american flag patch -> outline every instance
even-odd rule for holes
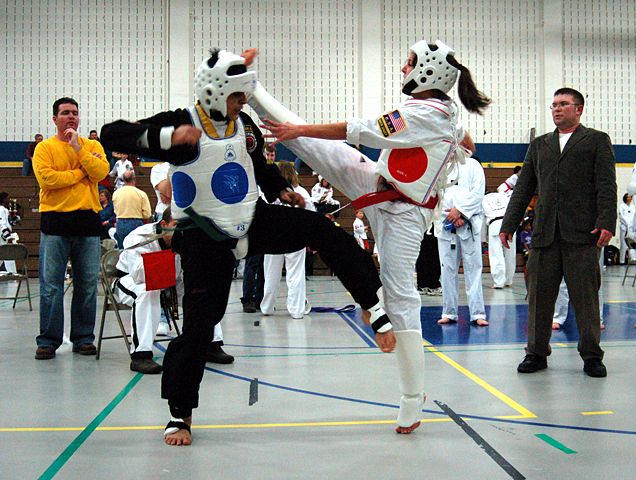
[[[398,109],[383,115],[378,119],[378,124],[381,131],[384,137],[388,137],[406,129],[407,127],[405,121]]]

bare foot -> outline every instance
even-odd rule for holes
[[[387,332],[383,333],[376,333],[375,338],[376,336],[376,341],[378,345],[383,352],[388,353],[392,352],[395,348],[396,342],[396,338],[392,329]]]
[[[478,326],[488,326],[489,324],[489,322],[485,319],[480,318],[475,320],[471,323],[473,323]]]
[[[371,312],[367,310],[363,309],[362,308],[361,318],[362,322],[366,325],[370,326],[370,324]]]
[[[190,431],[184,428],[182,428],[172,433],[164,434],[164,441],[167,445],[176,446],[186,446],[191,445],[192,441],[192,437]],[[192,416],[188,417],[182,420],[189,426],[193,425],[192,424]]]
[[[561,329],[561,325],[559,323],[555,322],[553,322],[552,325],[552,329],[555,330],[559,330]]]
[[[456,322],[456,320],[448,318],[449,317],[441,317],[437,322],[437,324],[441,324],[439,325],[454,323]]]
[[[418,421],[409,427],[405,427],[399,426],[395,429],[396,433],[401,434],[409,434],[411,433],[420,426],[420,421]]]
[[[601,321],[600,326],[600,328],[602,331],[605,330],[606,327],[605,326],[604,322]]]
[[[490,287],[493,289],[501,289],[505,288],[503,286],[493,285]]]

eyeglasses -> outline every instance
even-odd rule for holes
[[[581,104],[562,102],[558,103],[554,103],[549,106],[550,110],[554,110],[558,108],[564,108],[572,105],[573,106],[578,106]]]

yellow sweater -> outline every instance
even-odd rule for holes
[[[66,142],[60,140],[56,137],[52,137],[39,143],[36,148],[33,158],[33,169],[40,187],[40,212],[69,212],[79,210],[91,210],[98,213],[102,208],[99,200],[97,183],[109,173],[109,165],[103,148],[99,142],[80,137],[78,141],[82,147],[78,153]],[[100,159],[93,154],[101,155]]]

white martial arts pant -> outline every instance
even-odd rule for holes
[[[626,242],[627,227],[621,223],[620,228],[619,243],[619,264],[623,264],[626,258],[626,254],[628,250],[628,246]]]
[[[516,266],[516,233],[514,234],[511,242],[509,242],[510,249],[505,248],[501,242],[499,235],[502,219],[498,219],[488,225],[488,250],[491,274],[495,287],[512,286]]]
[[[392,206],[392,211],[382,208],[382,204],[363,208],[368,219],[382,260],[380,275],[383,287],[384,307],[396,332],[398,343],[396,350],[400,374],[401,406],[397,424],[406,427],[413,425],[418,417],[424,397],[424,354],[422,344],[420,315],[421,299],[414,281],[415,266],[424,232],[429,228],[434,211],[404,203]],[[285,146],[350,199],[354,199],[377,190],[376,163],[343,142],[302,137],[294,140],[283,142]],[[301,119],[281,106],[265,108],[262,103],[250,101],[250,105],[261,118],[304,123]]]
[[[455,235],[456,244],[453,249],[450,240],[438,238],[438,246],[441,269],[441,277],[443,304],[442,317],[457,321],[458,315],[458,292],[460,255],[463,264],[465,285],[471,320],[486,319],[482,285],[482,255],[479,231],[465,239],[461,239],[459,235]]]
[[[261,312],[265,315],[270,315],[274,312],[274,308],[280,287],[283,265],[285,266],[286,272],[286,282],[288,290],[287,303],[287,308],[292,318],[299,319],[303,318],[305,308],[306,292],[305,263],[306,249],[303,249],[289,254],[271,255],[268,254],[264,256],[264,283],[263,298],[260,305]]]
[[[120,302],[132,307],[132,314],[131,318],[132,334],[131,354],[138,352],[152,351],[155,334],[159,323],[161,311],[160,300],[160,290],[147,291],[145,283],[137,285],[129,274],[119,279],[115,292]]]

